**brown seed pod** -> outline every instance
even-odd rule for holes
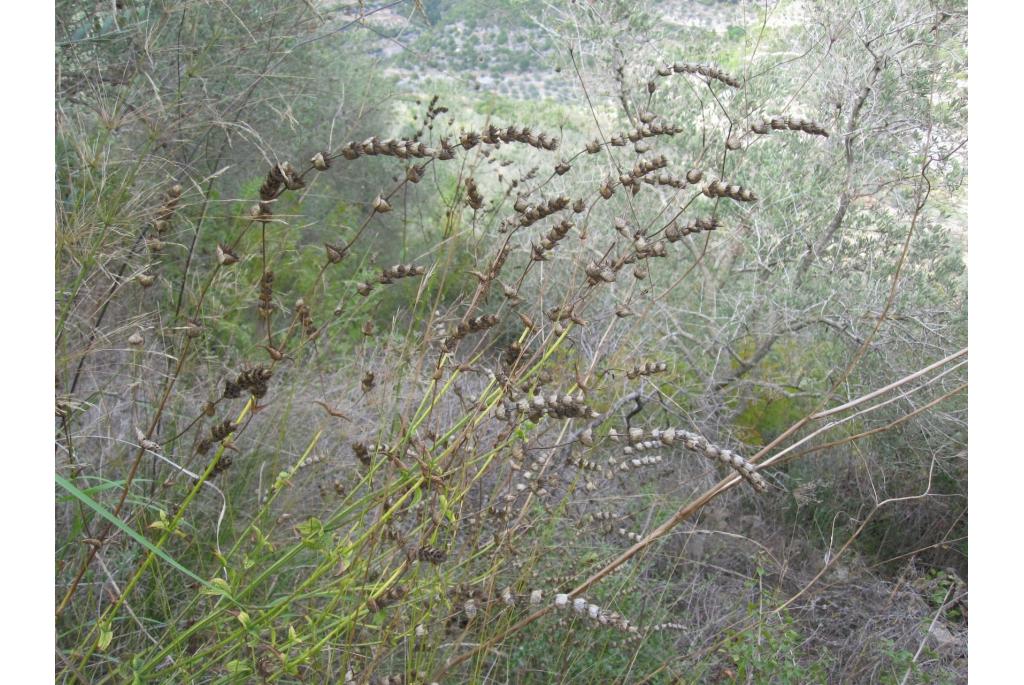
[[[478,189],[476,182],[473,178],[467,178],[465,183],[467,198],[467,204],[473,209],[478,210],[484,205],[484,199]]]
[[[416,557],[421,561],[433,564],[440,564],[447,560],[448,556],[447,552],[443,549],[427,545],[419,548],[416,553]]]
[[[222,266],[228,266],[237,263],[239,259],[238,255],[230,248],[218,242],[216,249],[216,255],[218,263]]]
[[[242,389],[235,381],[229,379],[225,381],[225,388],[223,394],[223,398],[228,399],[240,398]]]
[[[211,427],[211,435],[214,441],[222,441],[230,435],[238,426],[229,419],[225,419],[224,421]]]
[[[346,247],[339,247],[325,243],[325,249],[328,262],[332,264],[336,264],[342,261],[346,253]]]
[[[319,171],[327,170],[330,166],[330,160],[329,155],[323,152],[318,152],[310,160],[314,167]]]

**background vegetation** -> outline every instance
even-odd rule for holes
[[[55,679],[60,682],[966,682],[967,585],[966,2],[894,0],[845,7],[823,2],[571,2],[438,0],[377,2],[59,0],[56,14]]]

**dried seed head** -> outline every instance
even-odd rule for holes
[[[216,249],[216,255],[218,263],[222,266],[228,266],[237,263],[239,259],[237,254],[228,247],[218,242]]]
[[[447,560],[448,555],[445,550],[437,547],[429,546],[423,546],[417,552],[417,558],[421,561],[433,564],[440,564]]]
[[[484,199],[480,192],[474,179],[470,177],[466,179],[465,183],[467,198],[467,204],[474,209],[480,209],[484,203]]]
[[[310,161],[317,170],[322,171],[327,170],[330,166],[330,157],[323,152],[319,152],[313,156]]]
[[[346,248],[324,243],[327,257],[329,263],[334,264],[341,262],[344,257],[346,252]]]

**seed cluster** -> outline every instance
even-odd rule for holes
[[[591,261],[584,269],[590,285],[597,285],[602,282],[609,283],[616,281],[616,271],[612,268],[605,264]]]
[[[522,398],[512,404],[510,409],[524,416],[535,422],[545,415],[555,419],[576,418],[596,418],[600,415],[587,405],[583,393],[579,391],[574,395],[553,393],[547,396],[538,393],[531,398]]]
[[[484,199],[480,192],[474,179],[470,177],[466,179],[465,183],[467,203],[472,209],[477,210],[481,209],[484,203]]]
[[[544,133],[535,133],[528,127],[522,127],[510,126],[506,128],[501,128],[490,125],[482,133],[466,132],[460,136],[460,142],[464,149],[469,150],[480,142],[498,147],[503,143],[517,142],[526,144],[538,149],[553,151],[559,147],[559,140]],[[442,149],[448,147],[442,137]]]
[[[656,185],[672,187],[681,190],[689,186],[685,179],[676,176],[668,172],[662,172],[653,176],[644,176],[641,180],[645,183],[652,186]]]
[[[627,378],[634,379],[643,376],[648,376],[667,371],[667,362],[658,362],[648,361],[641,365],[635,365],[631,370],[627,372]]]
[[[179,204],[181,195],[183,190],[181,184],[176,184],[167,190],[163,197],[163,201],[157,210],[152,226],[154,233],[147,236],[145,242],[150,253],[159,254],[165,246],[163,238],[170,229],[173,216]]]
[[[595,621],[602,626],[612,627],[625,632],[633,634],[639,633],[639,628],[617,612],[604,609],[597,605],[589,602],[583,597],[577,597],[571,600],[568,594],[556,594],[554,604],[557,610],[565,610],[571,607],[574,612]]]
[[[829,136],[828,132],[816,122],[800,117],[784,116],[786,117],[763,117],[761,122],[752,123],[750,128],[753,133],[761,135],[767,135],[773,130],[784,130],[801,131],[813,135],[817,135],[828,138]]]
[[[710,459],[716,460],[734,469],[758,491],[763,492],[767,490],[767,483],[757,471],[755,466],[741,456],[727,449],[714,445],[701,435],[673,428],[663,430],[656,429],[650,432],[651,440],[644,440],[644,430],[637,428],[631,428],[626,437],[629,444],[624,450],[626,454],[651,448],[659,444],[670,447],[678,441],[687,449],[702,454]],[[617,441],[622,437],[613,429],[608,436]]]
[[[525,228],[569,206],[571,199],[563,195],[555,198],[543,200],[536,205],[529,203],[527,199],[522,196],[518,197],[514,204],[514,208],[518,216],[506,218],[499,227],[499,232],[507,232],[510,228],[520,227]]]
[[[260,285],[260,294],[258,300],[258,306],[257,310],[261,318],[268,318],[271,314],[273,310],[273,304],[272,302],[273,292],[272,288],[274,280],[274,272],[270,270],[266,270],[261,278]]]
[[[451,350],[454,345],[468,334],[485,331],[494,326],[498,323],[499,319],[496,315],[490,314],[475,317],[468,320],[459,322],[456,327],[452,329],[443,344],[444,350]]]
[[[658,155],[660,156],[639,160],[630,171],[619,176],[619,183],[625,188],[630,189],[634,195],[638,193],[640,188],[639,182],[648,174],[654,171],[665,167],[668,163],[667,158],[663,155]]]
[[[237,398],[241,396],[242,391],[248,391],[254,398],[259,399],[265,396],[268,389],[268,382],[274,373],[269,368],[261,365],[243,370],[234,381],[230,379],[226,381],[223,397],[229,399]]]
[[[547,258],[545,253],[554,250],[558,242],[563,239],[574,226],[574,223],[568,219],[564,219],[553,227],[542,237],[537,241],[532,244],[531,255],[531,259],[535,261],[545,261]]]
[[[146,245],[150,252],[154,254],[160,253],[165,245],[162,239],[170,229],[173,216],[179,204],[181,195],[183,190],[181,184],[174,184],[164,195],[164,201],[158,209],[152,225],[155,235],[149,235],[146,239]]]
[[[305,183],[290,163],[286,161],[275,165],[271,168],[259,190],[260,202],[253,206],[249,215],[255,220],[266,223],[273,216],[272,203],[279,195],[284,187],[289,190],[296,190],[304,187]]]
[[[647,466],[653,466],[662,463],[663,459],[660,455],[646,455],[642,457],[634,457],[617,464],[620,471],[628,471],[635,468],[641,468]],[[609,464],[614,466],[616,462],[614,459],[610,459]]]
[[[695,233],[706,231],[712,231],[721,226],[720,220],[715,217],[698,217],[687,224],[681,227],[674,221],[665,229],[665,238],[671,242],[676,242],[686,236]]]
[[[432,546],[423,546],[418,549],[416,553],[416,558],[424,562],[432,564],[440,564],[447,560],[448,554],[444,549]]]
[[[736,201],[751,202],[759,200],[754,192],[739,185],[732,184],[728,184],[721,180],[714,180],[704,187],[702,191],[705,196],[713,198],[718,198],[727,197]]]
[[[399,279],[416,276],[422,276],[426,271],[426,267],[410,264],[397,264],[384,269],[378,280],[382,284],[390,284]]]
[[[706,64],[677,62],[672,65],[666,65],[657,69],[658,75],[664,77],[668,76],[674,73],[698,74],[704,76],[709,79],[717,80],[733,88],[740,88],[741,84],[739,80],[713,65]]]
[[[310,309],[303,299],[299,298],[296,302],[296,315],[302,327],[304,335],[309,339],[314,339],[319,335],[319,331],[313,322]]]
[[[398,139],[390,138],[382,140],[375,135],[361,142],[350,142],[341,148],[340,153],[346,160],[353,160],[363,156],[375,156],[379,155],[396,157],[400,159],[415,158],[429,158],[438,156],[437,150],[415,140]]]

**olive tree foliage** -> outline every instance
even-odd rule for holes
[[[661,328],[650,344],[676,354],[691,375],[672,397],[706,431],[730,434],[764,445],[815,405],[835,385],[837,403],[897,380],[966,346],[966,4],[959,2],[824,3],[754,3],[738,6],[717,31],[684,27],[658,3],[635,2],[548,4],[534,19],[573,52],[565,59],[594,103],[594,135],[630,129],[646,111],[683,126],[670,167],[677,172],[692,167],[756,191],[761,199],[752,205],[699,197],[699,188],[644,187],[632,201],[639,227],[653,233],[673,217],[659,208],[674,204],[682,223],[695,215],[714,214],[724,225],[713,233],[687,243],[691,260],[651,276],[651,293],[667,293],[646,323]],[[823,463],[826,477],[838,483],[837,463],[856,482],[851,497],[868,508],[884,497],[922,491],[938,478],[954,497],[921,503],[942,511],[905,530],[908,541],[921,534],[939,537],[963,517],[966,487],[966,402],[957,397],[878,438],[856,469],[849,447],[835,448],[813,463],[778,475],[780,484],[793,485],[815,476]],[[742,82],[736,89],[665,68],[660,76],[649,64],[715,63]],[[769,117],[811,118],[829,132],[828,139],[780,129],[761,136],[750,129]],[[879,427],[921,408],[926,399],[906,398],[882,408],[860,427]],[[966,381],[964,366],[932,385],[928,401]],[[691,286],[667,290],[678,278]]]

